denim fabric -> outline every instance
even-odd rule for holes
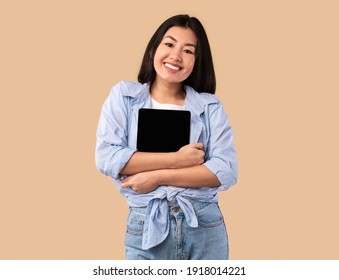
[[[129,217],[128,215],[125,243],[126,251],[126,259],[133,260],[224,260],[228,259],[228,238],[224,221],[222,214],[217,203],[199,202],[194,202],[193,205],[198,221],[198,227],[191,227],[188,225],[183,212],[178,205],[169,206],[169,215],[170,227],[168,236],[161,244],[146,250],[142,249],[143,228],[146,216],[146,207],[130,207]]]

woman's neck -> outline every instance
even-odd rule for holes
[[[180,105],[184,105],[184,102],[186,94],[185,90],[183,88],[182,84],[175,84],[177,85],[169,84],[165,84],[154,81],[150,89],[150,93],[153,99],[160,103],[166,103]]]

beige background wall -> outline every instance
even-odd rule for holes
[[[123,243],[127,208],[124,200],[118,193],[110,179],[97,171],[94,162],[95,131],[102,104],[114,84],[123,79],[135,80],[144,50],[151,35],[162,21],[175,14],[186,13],[200,18],[207,31],[214,56],[218,83],[217,94],[223,102],[234,128],[239,156],[239,183],[220,195],[220,204],[225,215],[230,239],[230,259],[339,259],[338,179],[339,143],[338,123],[339,65],[338,13],[339,5],[337,1],[178,1],[87,1],[83,0],[57,1],[32,0],[28,1],[1,1],[0,8],[0,101],[1,144],[0,149],[0,259],[124,259]]]

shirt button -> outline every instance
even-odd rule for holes
[[[180,208],[178,207],[173,207],[172,209],[174,213],[180,212],[179,211]]]

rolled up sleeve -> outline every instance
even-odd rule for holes
[[[210,135],[207,153],[207,159],[204,164],[210,171],[216,175],[221,184],[217,191],[222,191],[227,189],[233,185],[236,184],[238,175],[238,166],[237,153],[234,144],[234,136],[232,127],[231,127],[227,116],[224,111],[223,107],[221,103],[217,103],[211,105],[210,112]]]
[[[96,166],[99,171],[106,175],[114,178],[118,178],[121,170],[122,170],[133,154],[136,150],[128,147],[127,141],[128,117],[127,108],[123,100],[123,97],[120,93],[120,86],[119,84],[113,87],[109,95],[103,105],[98,125],[96,137],[97,135],[95,158]]]

